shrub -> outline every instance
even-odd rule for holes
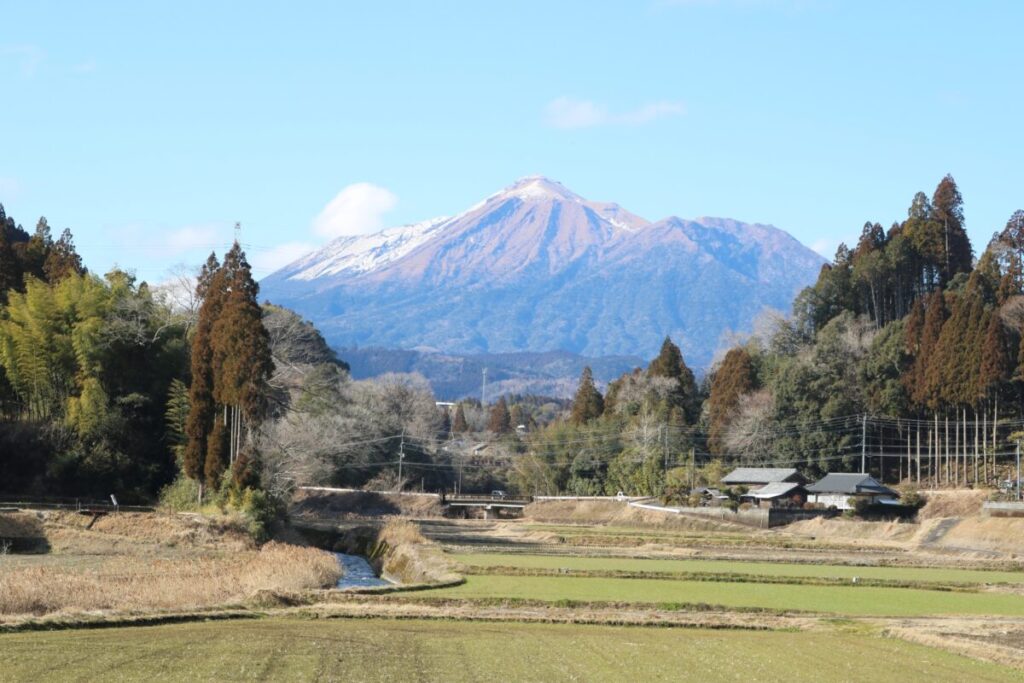
[[[927,502],[927,498],[917,490],[908,490],[903,492],[900,498],[900,504],[920,510]]]
[[[752,509],[754,507],[752,503],[748,502],[743,502],[745,503],[741,503],[738,507],[739,510],[743,511]]]
[[[286,508],[279,500],[267,492],[260,489],[246,488],[242,494],[239,507],[248,520],[248,531],[258,543],[262,543],[269,539],[271,528],[274,522],[286,518]]]
[[[198,484],[193,480],[180,474],[173,482],[162,489],[159,495],[159,502],[160,506],[175,512],[193,510],[198,509]]]
[[[859,517],[864,517],[871,505],[870,500],[865,498],[857,498],[853,503],[853,514]]]
[[[722,507],[730,510],[734,512],[739,508],[738,502],[734,500],[726,500],[722,502]]]

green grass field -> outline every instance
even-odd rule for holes
[[[863,681],[908,683],[942,681],[1017,681],[1020,675],[1004,667],[982,663],[937,650],[877,636],[845,633],[764,632],[529,624],[367,620],[262,620],[0,635],[0,680],[9,681],[341,681],[556,681],[690,680],[705,683],[742,680],[773,681]]]
[[[856,616],[884,616],[983,615],[1024,616],[1024,597],[1010,594],[953,592],[900,588],[860,587],[696,581],[661,579],[636,579],[572,577],[482,575],[468,577],[464,585],[422,592],[417,595],[438,597],[530,599],[555,602],[562,600],[591,602],[660,603],[699,603],[738,608],[747,607],[820,612]]]
[[[482,567],[509,567],[539,569],[568,569],[588,571],[668,572],[677,573],[731,573],[777,577],[820,578],[849,578],[856,577],[897,581],[912,581],[971,584],[986,583],[1024,583],[1024,572],[968,570],[944,568],[884,567],[859,567],[834,565],[796,564],[718,560],[664,559],[645,559],[487,553],[453,554],[453,558],[467,565]]]

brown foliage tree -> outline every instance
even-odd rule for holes
[[[583,369],[576,394],[573,401],[570,420],[573,424],[580,425],[585,424],[592,420],[600,417],[604,411],[604,400],[594,383],[591,368],[588,366]]]
[[[511,418],[505,398],[501,397],[494,405],[491,409],[488,424],[488,430],[496,434],[505,434],[511,432]]]
[[[713,454],[725,453],[724,434],[730,419],[737,407],[741,396],[755,389],[755,380],[752,360],[745,348],[737,347],[728,352],[713,377],[708,401],[709,419],[709,448]]]

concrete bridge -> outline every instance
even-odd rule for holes
[[[524,507],[533,501],[533,497],[513,497],[502,495],[461,495],[441,494],[440,499],[441,504],[448,510],[461,512],[464,516],[471,511],[482,511],[485,519],[501,516],[512,517],[522,517]]]

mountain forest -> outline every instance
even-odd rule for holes
[[[666,337],[656,358],[601,387],[586,367],[572,402],[534,395],[503,395],[483,405],[475,398],[440,405],[422,376],[397,372],[357,382],[313,325],[288,309],[262,301],[241,245],[236,243],[219,259],[214,253],[194,276],[152,286],[119,269],[98,276],[83,265],[68,229],[55,239],[44,217],[30,234],[0,208],[0,497],[118,498],[127,503],[270,505],[304,484],[481,491],[503,488],[523,493],[670,495],[716,481],[724,468],[737,464],[796,467],[813,477],[829,471],[867,471],[886,481],[936,486],[993,483],[1013,459],[1022,422],[1021,392],[1024,387],[1024,211],[1017,211],[977,255],[965,231],[964,203],[953,177],[945,176],[932,193],[913,196],[906,217],[888,226],[868,221],[853,248],[842,244],[813,284],[797,296],[790,315],[764,314],[742,343],[721,351],[708,374],[696,378],[673,339]]]

